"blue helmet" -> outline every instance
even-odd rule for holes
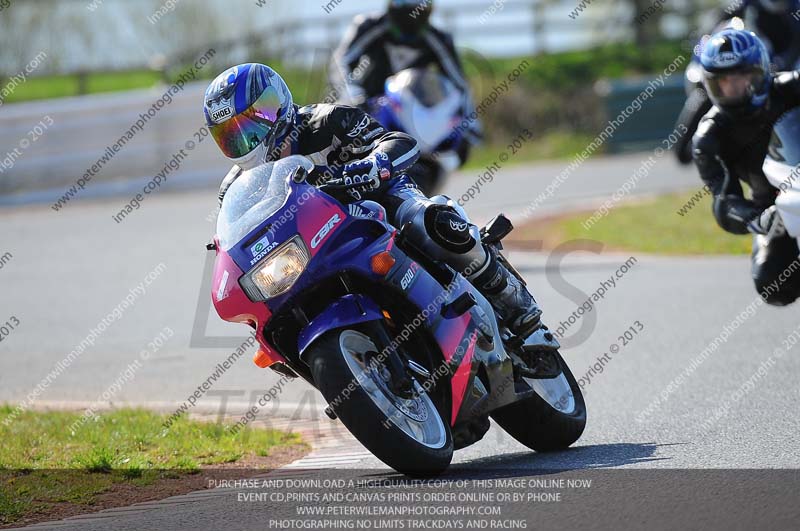
[[[700,58],[704,71],[704,86],[713,103],[725,111],[746,114],[762,109],[767,103],[772,80],[769,54],[764,44],[754,33],[742,30],[726,29],[709,37]]]
[[[204,114],[209,131],[224,155],[244,169],[250,169],[266,161],[271,154],[278,142],[288,130],[294,119],[294,107],[291,92],[282,78],[272,69],[262,64],[248,63],[230,68],[218,76],[207,88],[204,98]]]

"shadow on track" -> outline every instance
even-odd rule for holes
[[[595,470],[616,468],[627,465],[667,460],[669,457],[654,457],[657,449],[662,447],[673,446],[672,444],[640,443],[616,443],[575,447],[564,451],[547,453],[525,452],[480,458],[463,463],[454,464],[439,478],[450,480],[471,480],[520,477],[557,474],[567,471],[578,470]],[[399,483],[407,481],[407,477],[391,472],[384,474],[371,475],[389,481],[395,480]]]

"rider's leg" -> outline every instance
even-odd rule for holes
[[[406,233],[413,242],[433,258],[444,262],[463,274],[490,302],[512,332],[525,338],[539,328],[541,312],[535,300],[519,279],[500,263],[494,249],[481,243],[478,227],[470,223],[464,210],[454,202],[443,196],[428,198],[417,189],[409,179],[403,177],[388,191],[382,203],[386,206],[391,220],[399,227],[409,226]]]
[[[782,306],[793,303],[800,295],[800,266],[797,240],[785,233],[777,236],[758,235],[754,237],[752,260],[752,276],[757,290],[768,304]]]

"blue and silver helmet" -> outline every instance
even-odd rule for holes
[[[272,69],[262,64],[248,63],[230,68],[218,76],[207,88],[204,99],[204,114],[209,131],[224,155],[243,168],[249,169],[265,162],[276,146],[278,141],[287,131],[294,118],[294,109],[292,95],[284,80]]]
[[[757,111],[766,105],[772,80],[769,55],[765,45],[754,33],[742,30],[726,29],[710,37],[701,55],[700,60],[704,70],[704,85],[713,103],[725,111],[746,114]]]

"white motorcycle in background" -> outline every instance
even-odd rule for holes
[[[418,162],[408,173],[426,195],[431,196],[436,192],[448,174],[456,170],[461,164],[459,150],[465,147],[464,130],[460,126],[464,120],[463,111],[464,94],[446,77],[432,69],[406,69],[385,80],[385,94],[367,101],[367,111],[388,130],[404,132],[415,138],[419,143],[421,154]]]
[[[763,167],[764,173],[771,184],[779,190],[775,203],[777,209],[787,233],[798,240],[800,246],[800,109],[796,109],[784,115],[775,126],[767,157]]]

